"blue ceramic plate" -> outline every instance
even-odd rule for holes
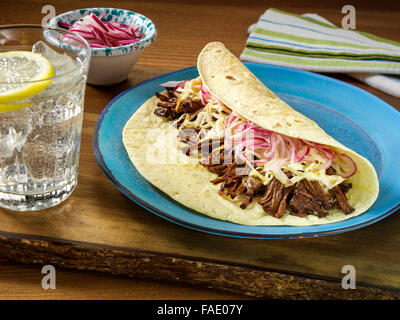
[[[400,153],[400,113],[377,97],[353,86],[334,79],[316,74],[282,67],[247,62],[247,67],[264,83],[291,106],[306,116],[314,120],[330,135],[342,143],[371,161],[377,172],[380,184],[380,191],[378,199],[368,211],[358,216],[342,221],[323,225],[305,226],[246,226],[218,220],[205,216],[179,204],[145,180],[133,166],[122,143],[122,131],[125,124],[134,112],[149,98],[156,92],[161,91],[159,84],[171,80],[191,79],[198,76],[196,67],[179,70],[144,82],[123,92],[110,102],[99,117],[94,134],[94,149],[96,160],[104,173],[122,193],[151,212],[174,223],[200,231],[227,236],[254,238],[293,238],[312,237],[340,233],[364,227],[380,220],[392,213],[400,207],[400,181],[399,177]]]

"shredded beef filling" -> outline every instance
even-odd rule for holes
[[[280,218],[284,215],[286,208],[290,208],[289,213],[300,217],[304,217],[310,214],[314,214],[321,218],[328,215],[327,209],[337,208],[348,214],[354,211],[344,194],[351,188],[351,184],[342,183],[330,190],[329,194],[326,195],[321,185],[318,181],[310,181],[303,179],[292,186],[284,186],[280,181],[274,178],[266,187],[259,178],[252,176],[248,176],[251,170],[244,162],[237,159],[234,161],[232,155],[227,153],[222,147],[213,151],[206,160],[200,163],[210,171],[217,174],[217,178],[210,182],[214,184],[220,184],[220,188],[219,193],[224,196],[229,196],[233,199],[243,194],[242,202],[240,206],[243,210],[250,204],[255,196],[260,196],[257,202],[263,207],[264,211],[276,218]],[[329,168],[326,173],[332,172],[333,168]]]
[[[167,91],[168,96],[158,93],[155,94],[157,98],[161,100],[161,101],[157,103],[157,107],[154,112],[155,114],[166,118],[170,120],[174,120],[179,118],[182,115],[186,113],[189,114],[194,112],[204,107],[201,103],[188,98],[182,101],[178,104],[178,98],[170,87]]]
[[[303,179],[292,186],[286,186],[274,177],[266,187],[260,179],[250,175],[251,169],[243,160],[235,159],[231,152],[227,152],[224,148],[224,139],[203,139],[199,137],[200,129],[188,128],[181,127],[178,136],[181,141],[188,145],[181,150],[188,156],[193,155],[195,151],[199,152],[203,157],[208,156],[199,163],[218,176],[209,182],[220,185],[219,194],[234,199],[242,195],[240,207],[245,210],[255,197],[259,197],[257,202],[262,206],[264,211],[276,218],[281,218],[284,214],[287,207],[291,215],[302,217],[313,214],[321,218],[328,215],[328,209],[337,208],[348,214],[354,211],[346,197],[346,193],[353,185],[344,182],[334,187],[326,194],[318,181],[310,181]],[[158,103],[154,113],[170,120],[178,119],[183,114],[190,114],[204,107],[202,104],[189,98],[184,100],[177,107],[178,99],[171,87],[167,92],[168,96],[157,93],[155,95],[162,101]],[[335,175],[335,170],[331,167],[326,170],[327,175]],[[285,173],[290,177],[292,173]],[[178,123],[178,128],[182,125]]]
[[[337,207],[341,209],[345,214],[348,214],[354,211],[354,209],[348,202],[345,194],[352,186],[351,184],[341,183],[341,184],[332,188],[331,191],[333,194],[337,202]],[[331,167],[327,169],[327,174],[330,175],[335,174],[335,170]]]

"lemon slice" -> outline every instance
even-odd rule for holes
[[[26,99],[35,95],[42,91],[50,84],[52,80],[40,81],[54,77],[54,70],[50,62],[44,57],[36,53],[28,51],[10,51],[0,53],[0,113],[15,110],[29,106],[31,104],[17,104],[18,101]]]

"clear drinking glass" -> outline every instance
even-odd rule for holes
[[[44,29],[40,26],[24,25],[0,26],[0,206],[1,207],[18,211],[33,211],[45,209],[56,205],[68,198],[73,191],[77,183],[85,88],[90,57],[90,47],[84,39],[70,32],[58,29]],[[25,95],[16,101],[1,101],[1,93],[16,85],[13,77],[9,77],[10,62],[7,67],[1,53],[20,50],[34,52],[45,57],[51,63],[55,74],[50,78],[37,81],[22,81],[17,84],[18,88],[34,88],[31,92],[38,91],[32,96]],[[65,38],[75,45],[68,45],[64,43]],[[25,72],[16,68],[14,72]]]

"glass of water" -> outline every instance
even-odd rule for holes
[[[45,29],[40,26],[16,25],[14,26],[0,26],[0,207],[18,211],[33,211],[45,209],[54,206],[67,199],[77,185],[77,181],[82,124],[85,88],[90,57],[90,46],[84,39],[70,32],[57,29]]]

